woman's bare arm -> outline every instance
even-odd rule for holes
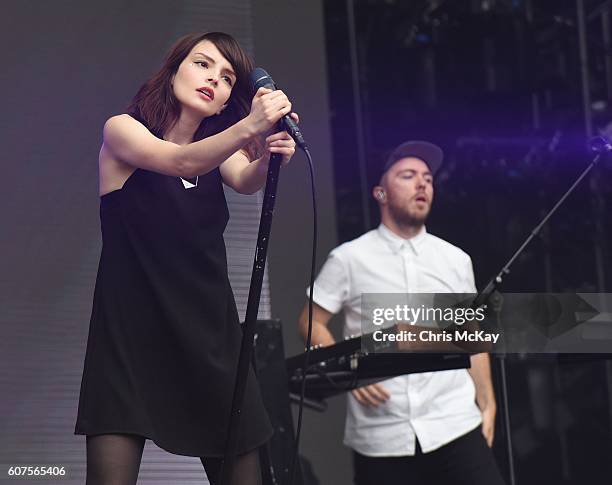
[[[180,145],[160,139],[152,134],[143,124],[126,114],[112,117],[104,125],[104,144],[106,149],[120,161],[138,168],[142,168],[167,175],[189,178],[207,173],[218,166],[243,147],[255,137],[269,130],[281,117],[290,112],[291,104],[282,91],[271,91],[261,87],[254,97],[249,115],[220,133],[186,145]]]
[[[167,175],[188,178],[204,174],[215,168],[249,141],[252,136],[247,124],[243,120],[218,134],[190,144],[183,146],[157,138],[141,123],[128,115],[118,115],[109,119],[104,126],[104,142],[105,148],[121,161],[135,167],[149,170]]]

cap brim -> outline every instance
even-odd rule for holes
[[[443,161],[443,152],[441,148],[432,143],[424,141],[407,141],[398,146],[391,154],[384,165],[383,174],[393,165],[398,161],[404,158],[413,157],[423,160],[429,168],[432,174],[435,174],[441,166]]]

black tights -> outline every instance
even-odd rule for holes
[[[141,436],[122,434],[102,434],[104,435],[87,436],[87,472],[86,485],[136,485],[145,439]],[[247,453],[236,457],[231,485],[261,485],[261,477],[258,450]],[[222,458],[200,458],[211,485],[217,485],[220,479],[219,474]]]

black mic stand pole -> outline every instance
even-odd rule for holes
[[[612,145],[606,142],[601,137],[597,137],[590,141],[592,149],[598,153],[577,179],[560,199],[545,216],[539,224],[535,227],[527,238],[495,277],[489,281],[485,288],[479,293],[473,303],[474,307],[479,307],[486,303],[499,284],[501,284],[504,276],[510,273],[510,267],[525,248],[538,233],[548,220],[565,200],[574,190],[577,186],[598,162],[603,154],[612,151]]]
[[[243,335],[237,369],[227,438],[224,457],[221,468],[221,485],[229,485],[231,481],[236,452],[237,441],[246,384],[254,343],[255,328],[257,319],[270,233],[277,189],[278,179],[282,156],[273,152],[270,157],[265,190],[260,219],[259,230],[248,297],[245,321],[242,327]]]
[[[499,310],[501,303],[501,297],[497,291],[498,286],[501,284],[505,275],[510,273],[510,267],[531,241],[538,234],[542,228],[559,207],[598,162],[603,154],[612,151],[612,145],[605,140],[598,137],[590,141],[593,150],[599,152],[581,174],[560,199],[545,216],[539,224],[533,229],[528,237],[503,267],[495,277],[491,279],[482,291],[478,293],[472,304],[473,307],[477,308],[489,303],[490,299],[494,307]],[[504,352],[497,355],[500,361],[501,385],[501,391],[502,397],[504,426],[506,430],[506,442],[508,457],[510,480],[510,485],[516,484],[512,446],[508,397],[507,380],[505,361],[506,357],[506,353]],[[499,298],[493,298],[494,294],[499,295]]]

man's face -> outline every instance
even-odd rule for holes
[[[385,173],[381,181],[381,185],[385,192],[385,199],[390,214],[398,224],[423,225],[429,213],[433,199],[433,177],[426,163],[420,159],[412,157],[408,157],[399,160]]]

